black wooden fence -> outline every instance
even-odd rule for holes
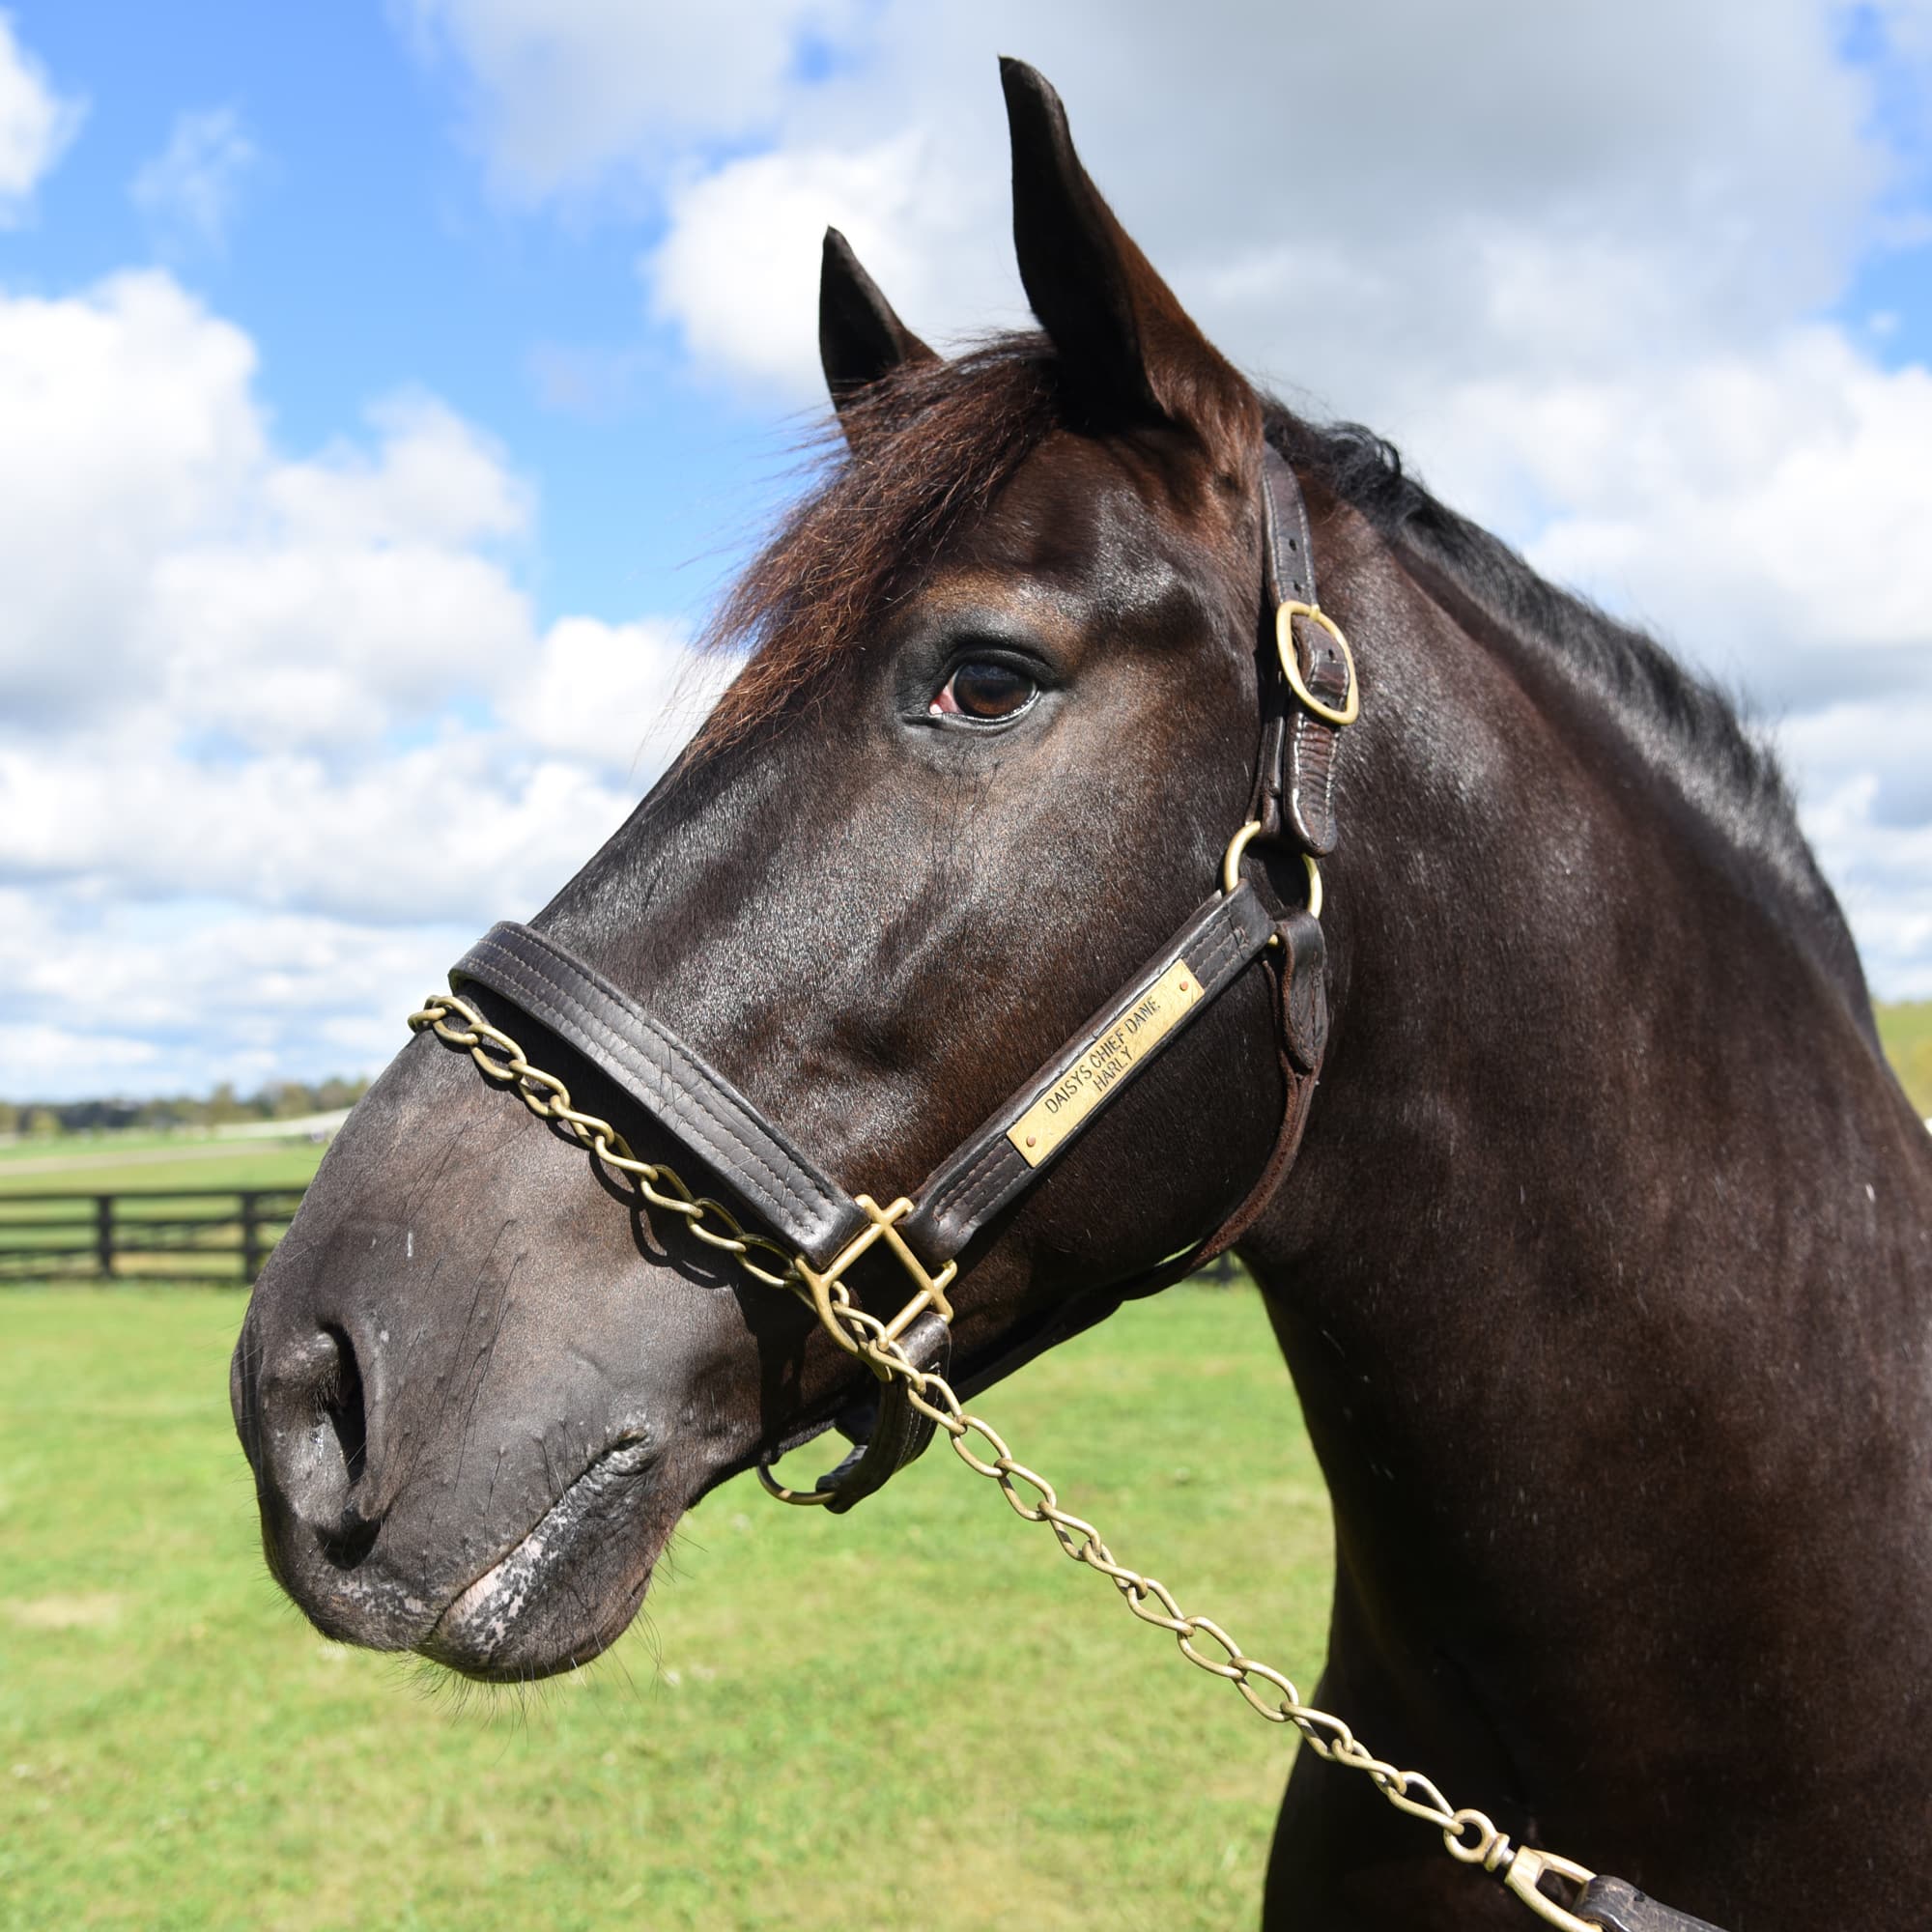
[[[82,1278],[169,1282],[252,1282],[292,1217],[304,1190],[293,1188],[70,1191],[34,1194],[0,1193],[0,1283]]]
[[[293,1188],[68,1191],[32,1194],[0,1193],[0,1288],[12,1283],[83,1279],[251,1284],[272,1247],[286,1230],[305,1190]],[[1232,1256],[1224,1256],[1195,1279],[1232,1287],[1248,1278]]]

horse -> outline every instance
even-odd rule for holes
[[[819,345],[844,449],[728,595],[718,623],[745,664],[691,746],[514,944],[598,1013],[470,970],[355,1110],[255,1290],[233,1358],[232,1395],[272,1574],[322,1633],[497,1681],[581,1664],[627,1627],[679,1518],[712,1488],[845,1421],[863,1464],[896,1465],[946,1409],[928,1329],[965,1391],[1230,1243],[1261,1289],[1332,1496],[1336,1571],[1322,1700],[1389,1758],[1481,1804],[1517,1847],[1560,1847],[1735,1931],[1918,1924],[1932,1817],[1932,1145],[1882,1060],[1858,954],[1772,756],[1719,692],[1429,496],[1375,435],[1305,419],[1255,389],[1209,343],[1094,187],[1044,79],[1006,62],[1017,258],[1038,328],[942,358],[906,327],[836,232],[824,250]],[[1526,1922],[1515,1898],[1443,1857],[1381,1786],[1298,1752],[1268,1861],[1264,1925],[1476,1928]],[[952,1244],[880,1200],[973,1144],[991,1161],[1005,1096],[1110,1090]],[[747,1233],[822,1173],[862,1264]],[[1251,925],[1214,989],[1148,977],[1174,933]],[[1195,1006],[1117,1081],[1150,993]],[[909,1327],[862,1313],[910,1274]],[[661,1178],[682,1163],[712,1190],[696,1210]],[[488,865],[460,839],[424,864]]]

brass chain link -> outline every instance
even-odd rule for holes
[[[1269,1722],[1293,1724],[1321,1758],[1365,1775],[1392,1806],[1437,1828],[1452,1858],[1495,1874],[1537,1915],[1567,1932],[1601,1932],[1539,1889],[1536,1881],[1546,1869],[1577,1885],[1595,1875],[1566,1859],[1511,1841],[1481,1809],[1452,1806],[1431,1778],[1376,1757],[1344,1720],[1305,1702],[1292,1680],[1252,1657],[1214,1619],[1186,1612],[1166,1584],[1118,1560],[1091,1522],[1062,1508],[1054,1485],[1016,1459],[997,1430],[967,1409],[943,1377],[917,1369],[883,1321],[859,1307],[837,1276],[816,1303],[806,1288],[798,1258],[771,1237],[747,1230],[722,1202],[696,1193],[668,1165],[639,1160],[614,1124],[576,1107],[563,1081],[529,1062],[517,1042],[458,995],[432,995],[408,1020],[412,1032],[430,1031],[451,1047],[466,1049],[486,1078],[513,1090],[536,1117],[562,1125],[600,1164],[634,1178],[646,1204],[680,1217],[698,1240],[729,1257],[758,1285],[790,1291],[812,1308],[840,1349],[865,1360],[876,1375],[904,1382],[909,1403],[946,1434],[963,1463],[994,1483],[1022,1520],[1049,1525],[1064,1555],[1110,1578],[1136,1618],[1174,1634],[1181,1655],[1206,1672],[1233,1683],[1250,1708]],[[778,1263],[774,1271],[753,1257]]]

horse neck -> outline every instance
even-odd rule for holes
[[[1361,724],[1345,749],[1343,846],[1328,869],[1336,1011],[1332,1046],[1300,1161],[1246,1252],[1268,1296],[1335,1502],[1344,1602],[1400,1644],[1485,1629],[1564,1683],[1564,1647],[1587,1640],[1632,1655],[1690,1614],[1670,1564],[1730,1563],[1738,1585],[1771,1590],[1795,1547],[1819,1566],[1861,1544],[1858,1566],[1922,1560],[1923,1530],[1848,1499],[1925,1477],[1927,1326],[1906,1284],[1926,1282],[1932,1178],[1922,1131],[1883,1067],[1830,895],[1810,904],[1659,768],[1631,727],[1549,662],[1548,648],[1454,620],[1361,531],[1342,526],[1343,582],[1373,673]],[[1605,1635],[1583,1600],[1610,1576],[1620,1584],[1621,1635]]]

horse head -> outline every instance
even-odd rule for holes
[[[751,648],[743,670],[693,745],[534,923],[534,930],[686,1043],[849,1195],[902,1196],[1057,1050],[1211,891],[1255,786],[1263,570],[1262,402],[1197,328],[1101,200],[1075,155],[1058,98],[1031,69],[1007,63],[1018,266],[1041,330],[942,360],[903,325],[836,232],[825,242],[819,336],[844,453],[731,594],[723,626]],[[793,1297],[752,1279],[660,1203],[427,1033],[397,1056],[333,1145],[295,1225],[260,1279],[233,1362],[233,1399],[275,1577],[326,1634],[384,1649],[413,1649],[482,1678],[530,1677],[582,1662],[625,1629],[678,1519],[716,1484],[820,1433],[876,1385]],[[1064,1330],[1076,1304],[1200,1246],[1267,1167],[1287,1104],[1271,980],[1241,975],[1062,1158],[1050,1180],[976,1230],[952,1296],[952,1349],[966,1379]],[[645,1168],[664,1162],[730,1202],[729,1173],[644,1110],[591,1059],[492,990],[472,989],[474,1008],[567,1086],[574,1111],[613,1123]],[[1298,898],[1303,870],[1254,854],[1258,885]]]

